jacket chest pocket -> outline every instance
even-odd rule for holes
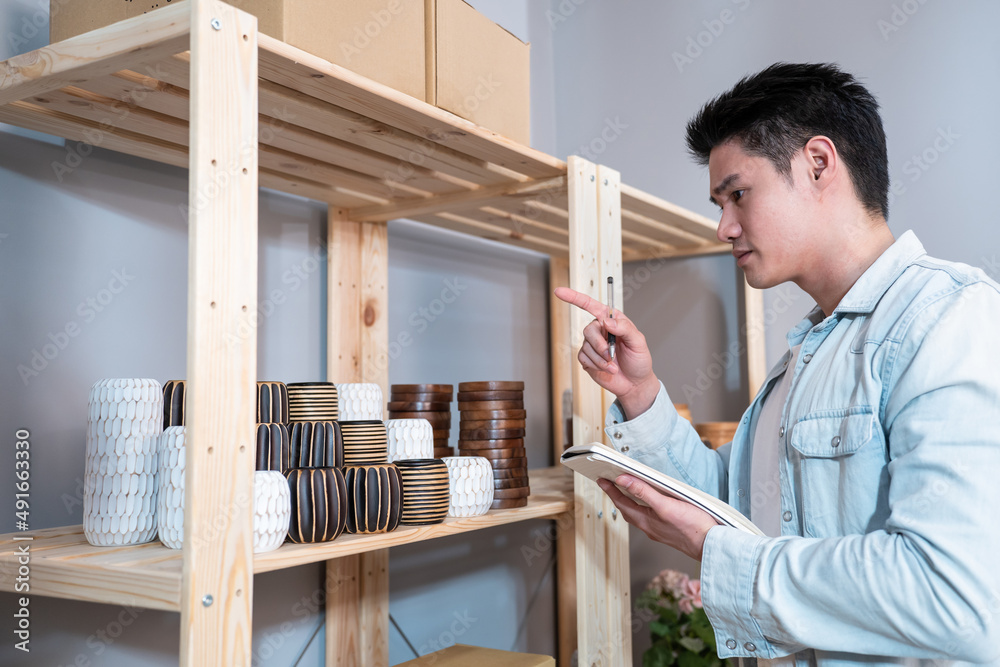
[[[879,527],[888,514],[887,507],[888,459],[882,432],[871,406],[854,406],[850,408],[809,413],[795,423],[791,432],[789,458],[793,473],[799,484],[804,536],[819,537],[864,533]]]

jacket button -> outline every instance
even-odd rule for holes
[[[746,494],[745,490],[741,488],[737,490],[737,495],[740,497],[744,497]]]
[[[751,642],[747,642],[744,644],[744,648],[749,652],[753,652],[757,649],[756,648],[755,644]]]
[[[805,354],[803,357],[803,361],[806,365],[807,364],[811,361],[813,355],[809,354]]]
[[[841,441],[841,440],[840,436],[836,436],[832,439],[831,443],[831,447],[838,447]]]
[[[779,428],[779,434],[778,432],[779,438],[784,436],[785,430],[783,426]]]
[[[731,650],[735,650],[737,646],[737,642],[733,639],[728,639],[726,642],[726,647]]]
[[[614,438],[617,439],[621,439],[623,436],[622,432],[618,431],[616,431],[613,435]]]
[[[627,453],[629,450],[629,446],[625,445],[626,446],[622,446],[620,450],[623,453]]]
[[[782,519],[786,522],[788,522],[792,520],[792,513],[789,511],[785,511],[782,515]]]
[[[743,423],[746,424],[748,423],[748,417],[745,416],[743,419]]]

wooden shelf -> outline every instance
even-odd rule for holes
[[[17,574],[16,548],[27,542],[13,539],[30,537],[31,594],[176,611],[180,610],[182,551],[169,549],[158,542],[126,547],[95,547],[86,542],[81,525],[0,535],[0,590],[14,592]],[[267,572],[491,527],[534,519],[553,518],[573,510],[573,477],[566,468],[554,467],[529,471],[531,493],[527,507],[492,511],[483,516],[464,518],[447,518],[443,523],[426,526],[402,526],[393,532],[374,535],[342,535],[332,542],[317,544],[285,544],[276,551],[255,555],[253,573]]]
[[[569,225],[566,162],[523,145],[265,35],[259,35],[259,185],[321,201],[343,209],[346,220],[381,221],[402,217],[559,256],[569,255]],[[190,79],[190,55],[187,49],[188,2],[180,2],[156,12],[0,62],[0,121],[181,167],[188,167]],[[622,189],[622,252],[624,261],[659,257],[729,252],[729,246],[716,242],[716,222],[624,185]]]

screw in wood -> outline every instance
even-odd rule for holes
[[[209,594],[205,594],[202,599],[203,606],[208,607],[212,605],[214,600],[213,596]]]
[[[221,22],[218,18],[213,18],[211,21],[211,25],[216,31],[221,30]]]

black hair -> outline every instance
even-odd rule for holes
[[[757,73],[743,78],[730,90],[710,101],[688,122],[686,140],[689,151],[699,164],[707,166],[712,148],[733,139],[738,140],[748,154],[769,159],[779,173],[791,178],[791,156],[814,136],[823,135],[832,140],[844,162],[858,198],[869,213],[888,219],[888,197],[889,183],[886,141],[877,101],[871,93],[850,74],[843,72],[835,64],[801,64],[777,63]]]

